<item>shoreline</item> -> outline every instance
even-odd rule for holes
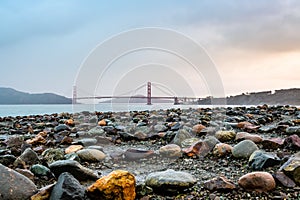
[[[48,186],[48,195],[52,196],[55,190],[64,190],[53,185],[59,179],[60,175],[53,166],[61,160],[68,162],[72,160],[83,167],[94,172],[97,179],[108,175],[115,170],[127,170],[135,177],[136,182],[133,186],[137,194],[136,199],[211,199],[230,198],[234,199],[277,198],[296,198],[300,197],[297,180],[298,174],[288,173],[283,168],[286,161],[294,158],[300,147],[298,140],[300,132],[300,107],[288,106],[271,106],[265,105],[253,107],[242,106],[230,107],[225,107],[213,108],[181,109],[120,112],[101,112],[91,113],[87,111],[73,114],[67,113],[11,117],[0,117],[0,164],[27,176],[36,187],[34,192],[26,193],[27,197],[38,193],[38,189]],[[275,187],[268,188],[255,185],[250,188],[239,181],[247,173],[262,171],[272,175]],[[159,172],[171,173],[169,178],[174,179],[171,183],[156,183],[164,185],[165,191],[160,191],[160,186],[150,184],[148,180],[150,175]],[[86,199],[93,199],[93,194],[88,188],[96,182],[91,177],[80,181],[78,187],[84,188],[83,193]],[[249,163],[250,155],[256,150],[262,150],[264,155],[268,158],[268,166],[253,160]],[[254,150],[243,155],[236,155],[238,144],[244,141],[249,141]],[[186,172],[194,178],[188,183],[182,184],[187,180],[181,180],[176,176],[177,172]],[[65,169],[67,171],[76,178],[76,172]],[[288,186],[281,178],[291,181]],[[23,155],[30,150],[31,156]],[[35,171],[35,167],[40,168],[39,172]],[[259,160],[265,157],[260,155]],[[168,169],[176,170],[170,172]]]

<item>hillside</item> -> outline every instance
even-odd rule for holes
[[[30,94],[30,93],[21,92],[11,88],[8,88],[0,87],[0,104],[71,104],[72,100],[63,96],[58,95],[51,93]]]
[[[288,89],[276,90],[273,94],[271,91],[257,92],[250,93],[233,96],[226,97],[227,105],[257,105],[261,104],[280,105],[300,105],[300,89],[294,88],[290,89]],[[211,99],[212,98],[208,97],[198,101],[198,104],[206,105],[211,104]]]

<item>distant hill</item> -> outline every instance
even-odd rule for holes
[[[72,99],[66,97],[51,93],[30,94],[30,93],[21,92],[11,88],[0,87],[0,104],[70,104],[72,103]]]
[[[270,91],[256,92],[243,94],[234,96],[230,96],[226,98],[227,104],[228,105],[258,105],[262,104],[277,105],[300,105],[300,89],[296,88],[291,88],[293,89],[287,89],[277,90],[273,93]],[[208,97],[198,101],[198,104],[206,105],[211,104],[211,99],[212,98]]]

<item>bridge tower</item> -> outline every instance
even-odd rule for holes
[[[73,104],[77,104],[77,88],[74,84],[73,89],[72,105]]]
[[[148,82],[147,85],[147,105],[151,105],[152,104],[151,99],[151,82]]]

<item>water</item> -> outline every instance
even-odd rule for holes
[[[155,110],[164,109],[176,108],[185,109],[192,108],[209,107],[213,107],[209,105],[204,106],[202,105],[176,105],[167,103],[159,104],[147,105],[143,103],[141,104],[108,104],[110,103],[104,104],[79,104],[75,105],[69,104],[64,105],[58,104],[54,104],[48,105],[44,104],[34,105],[0,105],[0,117],[9,116],[18,116],[37,115],[57,113],[67,112],[72,113],[84,111],[92,111],[90,112],[97,111],[106,112],[111,111],[115,112],[128,111]]]

